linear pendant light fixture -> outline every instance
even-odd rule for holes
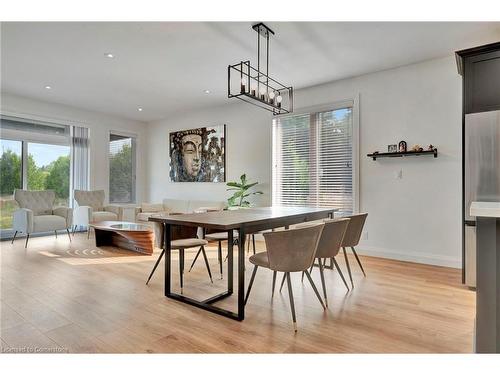
[[[256,69],[250,65],[250,61],[242,61],[234,65],[228,65],[228,98],[236,98],[270,111],[275,115],[285,114],[293,112],[293,87],[288,87],[273,79],[269,75],[269,41],[270,35],[276,34],[262,22],[251,26],[257,33],[257,49],[258,53]],[[262,37],[265,41],[266,54],[265,69],[265,73],[261,71],[260,50]]]

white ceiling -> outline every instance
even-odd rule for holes
[[[175,112],[222,104],[232,99],[227,99],[227,65],[249,59],[256,64],[256,34],[251,28],[251,23],[178,23],[174,22],[154,23],[38,23],[27,22],[23,23],[1,23],[1,87],[4,92],[111,114],[142,121],[148,121],[166,117]],[[297,89],[321,83],[450,55],[456,50],[500,40],[500,23],[329,23],[267,22],[276,33],[270,44],[270,73],[272,77]],[[104,58],[106,51],[117,56],[113,59]],[[53,89],[45,90],[45,85],[50,85]],[[212,92],[208,95],[203,92],[207,89]],[[137,107],[144,107],[140,113]]]

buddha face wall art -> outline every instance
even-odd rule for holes
[[[170,179],[174,182],[225,182],[225,125],[217,125],[179,131],[170,133]]]

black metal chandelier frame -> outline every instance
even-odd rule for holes
[[[257,68],[252,67],[249,61],[242,61],[236,64],[228,66],[228,98],[236,98],[269,111],[276,115],[285,114],[293,112],[293,87],[284,85],[269,76],[269,39],[270,35],[275,35],[273,31],[263,23],[258,23],[251,27],[258,33],[257,48],[258,57],[257,62]],[[265,73],[261,71],[261,63],[260,59],[261,49],[261,45],[260,40],[262,36],[265,40],[266,44],[266,69]],[[234,84],[235,80],[239,80],[239,85]]]

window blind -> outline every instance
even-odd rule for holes
[[[114,134],[110,134],[109,147],[109,199],[110,203],[131,203],[135,202],[135,182],[136,178],[135,173],[135,137],[125,136]]]
[[[352,145],[353,138],[352,125],[352,106],[333,110],[318,112],[275,118],[273,122],[273,204],[283,206],[331,207],[340,209],[340,214],[349,214],[353,212],[353,192]]]

